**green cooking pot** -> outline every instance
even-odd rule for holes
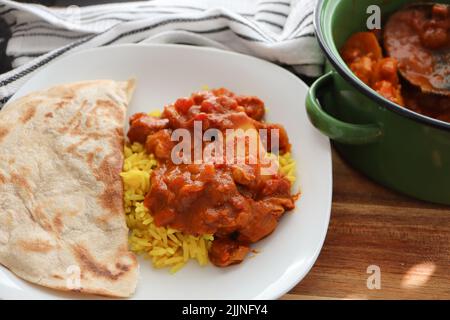
[[[450,124],[421,115],[399,106],[380,96],[356,77],[341,58],[338,50],[353,33],[367,30],[366,23],[369,16],[367,12],[370,5],[380,6],[383,19],[406,4],[414,1],[402,0],[319,0],[315,14],[315,24],[318,40],[328,60],[325,69],[325,75],[318,79],[310,88],[306,103],[307,112],[313,125],[332,140],[337,151],[353,166],[374,180],[392,189],[423,200],[444,204],[450,204]],[[450,3],[450,0],[440,0],[441,3]]]

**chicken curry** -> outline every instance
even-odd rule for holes
[[[154,218],[157,226],[167,226],[191,235],[214,234],[214,240],[209,251],[210,262],[222,267],[241,262],[250,251],[250,244],[257,242],[272,233],[277,226],[279,220],[286,211],[294,209],[297,196],[291,193],[291,182],[280,173],[262,174],[262,163],[213,163],[209,162],[193,163],[174,163],[172,153],[175,143],[171,138],[174,130],[185,129],[194,134],[195,121],[201,121],[203,134],[209,129],[214,128],[224,132],[228,129],[249,128],[258,129],[276,129],[278,133],[278,149],[280,153],[290,152],[291,147],[286,131],[282,126],[264,122],[265,108],[263,102],[256,97],[236,95],[225,88],[191,94],[191,97],[178,99],[174,104],[166,106],[160,117],[155,117],[142,113],[131,116],[128,137],[131,142],[139,142],[145,145],[147,152],[154,155],[160,165],[151,173],[151,188],[145,198],[144,203]],[[268,142],[266,152],[270,153],[274,147]],[[271,141],[270,133],[274,130],[268,130],[268,135],[264,140]],[[204,143],[202,147],[206,148],[209,143]]]

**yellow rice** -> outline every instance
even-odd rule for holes
[[[132,145],[126,145],[124,151],[124,163],[122,175],[124,187],[124,201],[127,224],[130,230],[129,243],[131,250],[151,260],[154,267],[159,268],[170,268],[170,272],[174,273],[183,267],[189,259],[196,259],[201,266],[208,264],[208,251],[214,239],[212,235],[192,236],[167,227],[156,227],[153,218],[143,203],[145,195],[150,190],[150,176],[152,171],[158,164],[153,155],[147,154],[143,146],[137,142]],[[290,153],[279,156],[279,169],[293,184],[295,180],[295,162]]]

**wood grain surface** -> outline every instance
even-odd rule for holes
[[[431,204],[412,199],[385,188],[371,181],[351,168],[333,150],[333,177],[334,181],[333,202],[330,225],[324,246],[316,263],[305,279],[286,295],[282,299],[450,299],[450,207]],[[380,270],[380,289],[368,289],[367,282],[372,273],[368,273],[368,266],[378,266]]]

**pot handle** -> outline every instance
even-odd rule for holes
[[[344,122],[333,117],[324,111],[320,104],[317,95],[317,91],[322,87],[329,84],[333,79],[335,72],[331,71],[315,81],[309,89],[306,100],[306,110],[312,124],[320,131],[331,139],[344,144],[359,145],[372,143],[378,141],[382,135],[381,128],[375,124],[353,124]]]

